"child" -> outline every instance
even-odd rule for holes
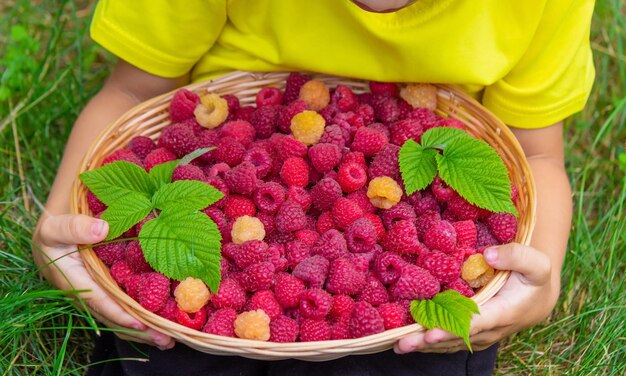
[[[564,166],[561,120],[583,108],[595,76],[588,42],[593,0],[532,0],[524,2],[437,0],[354,1],[338,0],[298,1],[277,0],[239,1],[196,0],[167,2],[104,0],[97,5],[91,31],[93,39],[120,58],[109,79],[77,119],[33,242],[39,247],[33,254],[39,266],[54,258],[56,266],[43,269],[44,276],[59,289],[90,290],[82,295],[95,317],[108,326],[136,329],[136,334],[118,334],[120,338],[159,347],[139,346],[149,357],[149,363],[125,361],[90,370],[95,374],[168,374],[296,374],[490,374],[494,368],[497,343],[505,337],[540,322],[548,316],[560,293],[560,271],[567,243],[571,217],[570,189]],[[69,214],[69,192],[81,158],[100,130],[136,104],[189,83],[213,77],[233,70],[254,71],[310,71],[369,80],[396,82],[431,82],[457,84],[511,126],[528,159],[536,182],[538,207],[532,246],[509,244],[485,250],[484,256],[492,267],[514,271],[503,289],[483,306],[472,322],[471,342],[475,352],[468,354],[462,340],[438,329],[399,340],[392,351],[364,356],[352,356],[324,363],[309,363],[292,360],[268,362],[198,353],[145,326],[124,311],[91,279],[75,250],[77,244],[92,244],[104,239],[109,228],[105,221]],[[131,343],[116,338],[110,345],[101,339],[95,348],[102,358],[142,357]]]

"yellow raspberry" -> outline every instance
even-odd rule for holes
[[[299,141],[307,145],[311,145],[316,144],[324,133],[325,124],[325,120],[321,115],[314,111],[307,111],[309,110],[298,113],[291,119],[291,130],[294,137]]]
[[[231,232],[232,241],[236,244],[241,244],[250,240],[263,240],[266,234],[263,223],[258,218],[245,215],[237,218],[233,224]]]
[[[380,177],[376,177],[370,181],[368,186],[367,195],[373,205],[378,208],[385,209],[389,209],[398,203],[402,196],[402,189],[396,181],[390,177],[386,176],[382,176]]]
[[[264,341],[270,340],[270,318],[262,309],[256,309],[258,310],[244,312],[240,313],[235,320],[234,327],[235,334],[240,338]]]
[[[178,306],[183,311],[189,313],[197,312],[208,303],[210,296],[209,290],[203,281],[199,279],[191,277],[188,277],[179,283],[174,292],[174,296]]]
[[[478,253],[470,256],[462,265],[461,276],[472,288],[478,288],[487,284],[494,276],[494,270],[491,266],[487,264],[482,254]]]
[[[216,94],[208,94],[200,97],[201,103],[197,105],[194,111],[194,115],[199,124],[206,128],[212,129],[217,127],[225,121],[229,114],[227,101],[223,98]]]
[[[428,84],[409,84],[400,89],[400,97],[408,103],[414,108],[420,107],[430,109],[428,110],[434,111],[437,106],[437,89],[435,86]]]
[[[299,99],[303,100],[306,104],[309,109],[314,111],[318,111],[322,109],[327,106],[330,101],[330,93],[329,89],[322,81],[316,80],[308,80],[300,89],[299,95]]]

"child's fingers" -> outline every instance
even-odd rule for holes
[[[40,237],[44,246],[53,247],[78,244],[92,244],[103,240],[106,236],[108,232],[108,225],[106,221],[83,215],[78,215],[64,214],[66,215],[51,216],[47,217],[40,226]]]
[[[536,285],[543,285],[550,279],[551,263],[549,257],[543,253],[531,247],[515,243],[511,243],[505,245],[489,248],[484,251],[484,256],[487,263],[496,269],[516,271],[522,274],[523,278],[530,283]]]

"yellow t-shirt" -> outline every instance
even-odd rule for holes
[[[234,70],[255,71],[309,71],[379,81],[448,83],[458,85],[481,99],[483,104],[508,124],[518,127],[532,128],[550,125],[582,109],[589,95],[594,77],[594,70],[589,42],[590,25],[594,2],[590,0],[531,0],[514,2],[495,0],[422,0],[396,12],[382,14],[367,12],[348,0],[295,1],[291,0],[186,0],[160,1],[138,0],[101,0],[97,6],[91,28],[92,38],[115,55],[148,72],[165,77],[179,76],[191,70],[193,80],[198,81]]]

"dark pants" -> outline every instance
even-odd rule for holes
[[[166,375],[186,376],[201,375],[294,375],[298,376],[317,375],[329,376],[362,375],[398,376],[405,375],[440,375],[444,376],[469,375],[473,376],[484,375],[492,375],[496,360],[497,344],[486,350],[472,353],[465,351],[449,354],[432,354],[416,353],[397,355],[391,350],[381,353],[346,357],[324,362],[309,362],[296,360],[262,361],[238,357],[216,356],[198,352],[178,342],[172,350],[162,351],[155,347],[122,341],[110,332],[103,332],[102,336],[97,339],[92,362],[106,361],[89,368],[88,376],[96,376],[147,375],[151,376]],[[120,358],[143,358],[149,361],[127,360],[111,360]]]

